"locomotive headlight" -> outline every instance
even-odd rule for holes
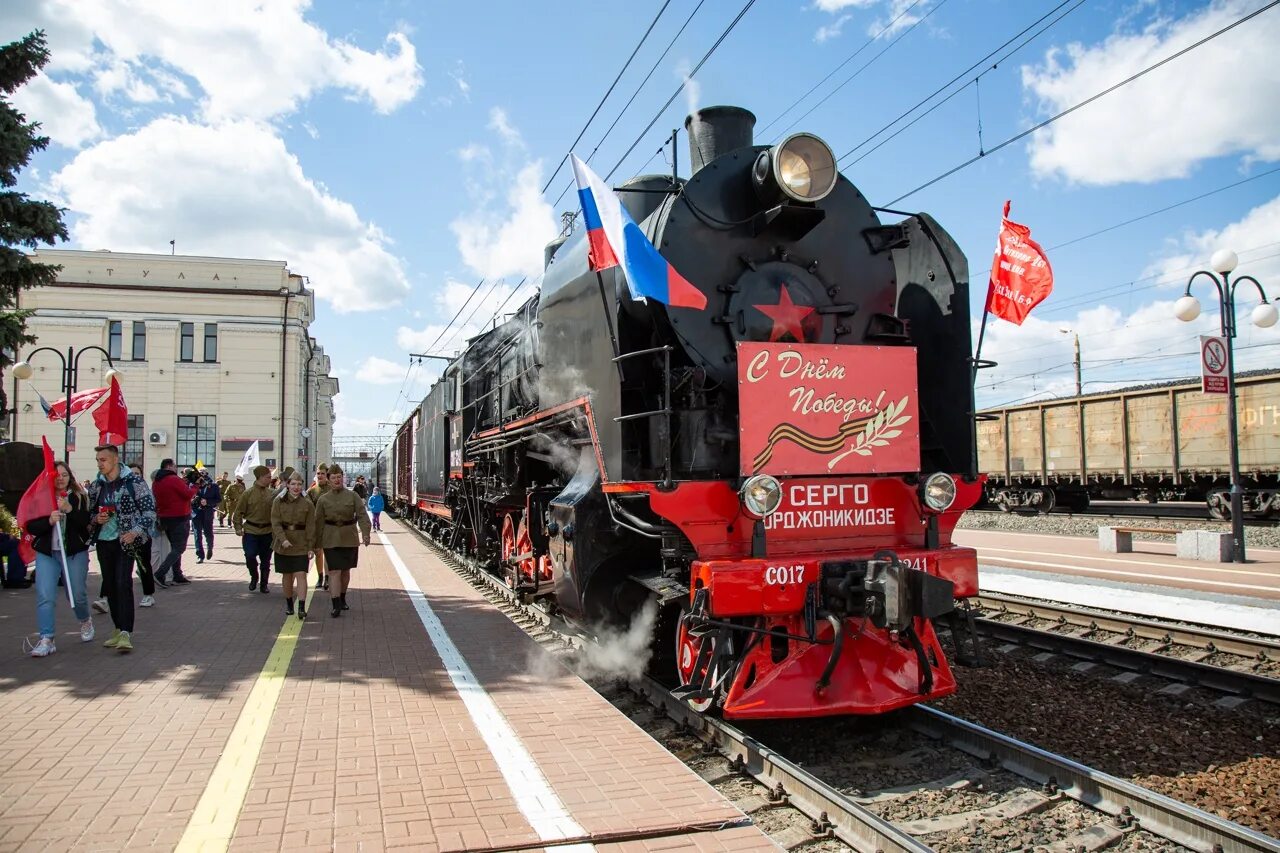
[[[838,176],[836,161],[833,153],[827,144],[816,136],[802,133],[790,136],[770,151],[770,158],[773,168],[773,176],[779,187],[789,197],[802,202],[816,202],[828,195],[834,187]]]
[[[743,484],[740,493],[740,500],[747,513],[754,517],[762,519],[773,513],[779,507],[782,497],[781,486],[777,479],[768,475],[758,475],[750,478]]]
[[[931,475],[925,480],[922,491],[923,500],[928,507],[934,511],[942,512],[948,509],[954,501],[956,496],[956,485],[954,479],[945,473],[938,472]]]

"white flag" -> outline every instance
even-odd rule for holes
[[[261,464],[259,456],[259,443],[256,439],[251,446],[245,452],[241,461],[234,471],[234,476],[242,478],[248,481],[252,480],[252,469]]]

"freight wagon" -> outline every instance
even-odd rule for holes
[[[1229,451],[1226,394],[1203,394],[1198,379],[1134,387],[1107,392],[988,410],[980,413],[978,427],[979,466],[987,475],[985,500],[1003,510],[1047,512],[1059,505],[1082,511],[1092,499],[1160,501],[1175,500],[1205,501],[1213,518],[1229,517]],[[1280,517],[1280,370],[1261,370],[1237,374],[1240,467],[1246,516]]]

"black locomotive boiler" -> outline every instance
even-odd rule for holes
[[[712,107],[687,119],[692,176],[640,176],[616,188],[625,208],[667,260],[708,297],[705,311],[633,299],[620,269],[592,272],[581,231],[548,245],[541,291],[496,327],[470,340],[398,433],[391,451],[393,502],[442,542],[483,561],[513,587],[583,625],[627,624],[647,608],[658,613],[653,642],[655,666],[674,667],[684,696],[697,707],[739,718],[879,712],[948,694],[956,685],[933,626],[954,614],[953,599],[977,594],[976,555],[949,542],[957,519],[981,494],[975,461],[967,261],[949,235],[925,213],[887,225],[838,167],[828,145],[813,135],[796,134],[771,147],[753,143],[753,114],[737,107]]]

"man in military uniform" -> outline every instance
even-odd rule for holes
[[[232,523],[236,534],[242,536],[242,545],[251,580],[250,591],[256,588],[267,594],[272,551],[272,537],[271,514],[275,493],[271,488],[271,470],[264,465],[259,465],[252,470],[256,480],[237,501],[232,516]]]
[[[246,490],[242,475],[236,475],[234,482],[229,485],[223,492],[223,499],[221,507],[225,509],[227,516],[230,517],[234,510],[236,503]]]
[[[357,566],[359,543],[369,546],[371,525],[364,503],[351,491],[344,487],[343,472],[339,466],[334,465],[329,468],[329,490],[320,497],[316,505],[316,544],[324,550],[330,585],[332,617],[339,617],[344,610],[350,609],[346,599],[351,569]]]
[[[219,492],[220,501],[217,507],[216,513],[219,527],[226,527],[226,517],[229,510],[226,503],[227,495],[228,490],[231,484],[228,473],[224,471],[216,482]]]
[[[321,464],[317,469],[315,476],[315,483],[308,490],[306,494],[313,504],[317,504],[321,495],[329,490],[328,465]],[[317,546],[314,551],[316,566],[318,574],[317,589],[329,590],[329,580],[326,573],[323,550]]]

